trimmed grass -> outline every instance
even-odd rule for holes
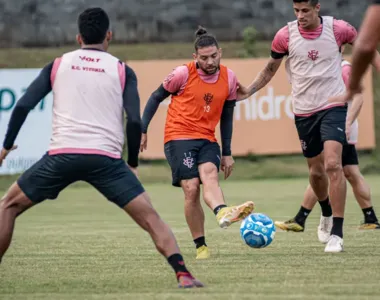
[[[202,290],[177,290],[174,274],[164,259],[156,252],[148,235],[135,225],[127,215],[105,200],[93,189],[87,186],[66,189],[57,200],[44,203],[28,211],[18,219],[13,242],[1,265],[0,280],[0,300],[43,299],[82,299],[195,299],[199,300],[214,299],[342,299],[346,300],[379,299],[380,293],[378,288],[380,261],[378,246],[380,242],[380,231],[361,232],[357,228],[362,218],[362,214],[350,191],[348,195],[345,224],[345,252],[337,255],[323,253],[324,246],[318,242],[316,232],[320,211],[319,207],[310,215],[305,233],[293,233],[277,232],[273,243],[265,249],[252,249],[244,245],[239,236],[239,225],[235,224],[227,230],[219,229],[211,211],[206,209],[206,238],[213,255],[207,261],[195,261],[195,249],[184,219],[182,191],[167,184],[150,184],[145,186],[152,197],[153,204],[166,222],[172,227],[190,270],[208,286]],[[275,220],[284,220],[293,216],[297,211],[307,183],[307,179],[273,180],[257,181],[222,182],[222,187],[228,203],[236,204],[249,200],[255,201],[258,212],[263,212]],[[375,209],[380,207],[380,197],[379,176],[369,176],[368,181],[371,186]]]

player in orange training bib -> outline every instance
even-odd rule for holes
[[[238,206],[227,206],[219,183],[218,174],[220,166],[225,175],[225,180],[229,177],[233,169],[234,161],[231,155],[231,144],[233,121],[233,113],[236,100],[237,86],[237,78],[231,70],[220,64],[221,50],[215,37],[207,33],[201,26],[196,33],[194,60],[185,65],[179,66],[170,74],[166,78],[156,91],[152,93],[143,113],[143,132],[141,144],[141,151],[147,149],[147,132],[149,124],[161,102],[171,94],[171,102],[168,109],[165,130],[164,146],[165,154],[172,171],[172,185],[178,187],[182,187],[185,197],[185,214],[197,251],[197,259],[205,259],[209,257],[209,250],[205,241],[204,214],[200,200],[200,184],[203,184],[203,200],[215,214],[220,227],[225,228],[234,223],[243,219],[253,211],[255,205],[250,201]],[[215,128],[220,121],[222,148],[222,154],[215,135]]]

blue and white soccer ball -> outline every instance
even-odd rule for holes
[[[276,228],[272,219],[265,215],[260,213],[253,213],[243,220],[240,227],[240,234],[244,242],[249,246],[253,248],[263,248],[271,244],[275,236]]]

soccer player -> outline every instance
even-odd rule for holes
[[[261,89],[270,81],[277,71],[284,57],[287,56],[286,68],[290,82],[292,86],[293,110],[295,117],[295,122],[304,156],[306,157],[309,169],[309,179],[312,187],[319,200],[323,211],[332,209],[333,217],[333,225],[329,239],[324,252],[343,252],[343,227],[346,192],[346,182],[342,168],[342,148],[346,141],[345,129],[347,110],[346,103],[330,103],[329,98],[344,93],[345,88],[341,72],[341,46],[345,44],[353,44],[357,34],[356,30],[346,22],[329,17],[319,17],[320,6],[319,0],[293,0],[293,7],[297,20],[289,23],[277,32],[272,45],[271,58],[266,66],[248,88],[239,85],[239,91],[238,100],[245,99]],[[322,150],[324,154],[323,161],[321,156]],[[331,185],[328,190],[328,181]]]
[[[171,102],[168,108],[167,117],[165,126],[164,151],[172,172],[172,185],[176,187],[182,187],[185,198],[185,216],[197,250],[196,259],[207,259],[210,254],[205,239],[204,223],[205,219],[200,200],[200,184],[203,183],[203,198],[208,207],[213,210],[220,227],[225,228],[249,215],[254,210],[254,203],[250,201],[238,206],[227,207],[219,183],[218,176],[219,166],[223,172],[225,180],[229,177],[233,169],[234,161],[231,155],[231,141],[233,125],[233,113],[236,100],[237,80],[233,71],[220,64],[221,56],[221,50],[215,37],[207,33],[201,26],[196,32],[194,60],[176,68],[165,79],[158,89],[151,94],[144,111],[142,120],[143,126],[143,132],[141,144],[141,151],[147,149],[147,132],[149,124],[162,101],[171,95]],[[215,129],[220,120],[222,147],[222,154],[215,136]]]
[[[138,164],[138,158],[141,135],[140,102],[137,86],[137,79],[134,71],[116,58],[106,52],[112,36],[109,19],[105,11],[100,8],[91,8],[84,11],[79,15],[77,40],[82,47],[78,50],[64,54],[43,68],[38,77],[31,83],[26,92],[17,103],[10,120],[0,157],[0,165],[9,153],[16,148],[14,144],[19,131],[28,114],[48,92],[53,91],[54,100],[53,107],[52,136],[49,150],[38,162],[25,172],[21,176],[10,188],[0,202],[0,260],[10,245],[16,218],[30,208],[48,199],[54,199],[70,184],[80,180],[87,182],[93,186],[109,200],[127,212],[137,224],[149,233],[158,251],[164,256],[175,271],[180,288],[202,287],[200,282],[194,278],[186,268],[175,238],[170,228],[163,221],[152,206],[149,197],[135,175]],[[120,158],[124,141],[123,124],[123,109],[127,112],[128,165]]]
[[[336,97],[332,97],[331,102],[347,102],[353,99],[354,95],[361,92],[361,81],[369,65],[373,58],[377,53],[376,49],[380,39],[380,21],[379,17],[380,11],[380,0],[373,0],[373,4],[368,8],[362,24],[361,29],[356,42],[353,48],[352,61],[352,73],[346,93]],[[380,71],[378,67],[376,71]]]
[[[352,187],[356,199],[363,212],[364,218],[364,223],[358,228],[363,229],[380,229],[380,225],[377,218],[371,202],[370,189],[360,171],[357,153],[355,146],[358,139],[358,122],[357,117],[359,114],[363,101],[362,94],[357,94],[354,103],[352,100],[348,105],[348,111],[346,123],[346,132],[348,143],[343,146],[342,163],[344,174]],[[283,230],[298,232],[303,232],[305,228],[305,223],[307,218],[312,210],[318,199],[310,185],[306,189],[303,202],[299,211],[295,217],[287,221],[283,222],[276,221],[275,225]],[[320,219],[320,223],[317,230],[319,241],[326,244],[330,236],[332,225],[332,214],[331,209],[324,209]],[[342,60],[342,76],[347,87],[351,71],[351,65],[347,60]],[[343,46],[342,51],[343,54]]]

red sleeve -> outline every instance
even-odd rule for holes
[[[351,25],[347,22],[342,20],[334,20],[334,26],[333,24],[334,34],[337,42],[339,46],[339,47],[345,44],[352,44],[355,40],[358,34],[356,29]]]
[[[238,81],[236,75],[232,70],[228,69],[228,73],[229,91],[229,95],[227,99],[228,100],[236,100],[237,98]]]
[[[187,81],[189,73],[188,70],[187,66],[180,66],[176,68],[164,79],[163,85],[164,89],[173,94],[178,92],[183,89]]]
[[[289,31],[288,26],[285,26],[279,30],[276,34],[273,40],[271,48],[272,52],[272,57],[275,58],[281,58],[286,55],[288,54],[289,38]]]
[[[351,73],[351,69],[352,69],[351,65],[344,65],[342,68],[342,74],[343,80],[346,86],[347,88],[349,84],[349,80]]]

